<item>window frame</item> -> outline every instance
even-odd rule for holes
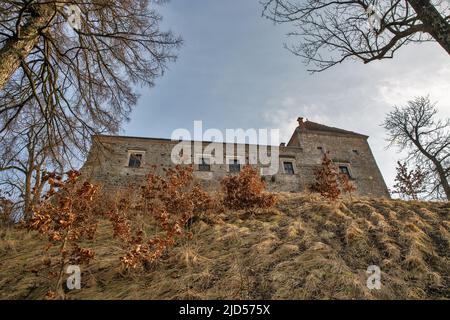
[[[350,166],[349,164],[339,163],[338,166],[339,174],[343,174],[347,175],[348,179],[353,179],[353,176],[351,171]],[[341,168],[345,168],[346,170],[346,172],[342,172]]]
[[[135,169],[143,168],[144,165],[145,151],[141,150],[128,150],[128,154],[127,158],[126,167],[130,168]],[[130,166],[130,161],[132,161],[132,157],[136,155],[140,155],[140,159],[139,166]]]
[[[241,156],[227,156],[226,159],[226,171],[229,173],[237,173],[241,172],[243,165],[245,165],[245,157]],[[239,171],[231,171],[230,168],[232,161],[238,161],[239,167]]]
[[[295,175],[296,173],[295,169],[294,168],[294,161],[284,160],[282,160],[283,169],[283,173],[287,175]],[[288,172],[286,169],[286,164],[290,164],[292,172]]]
[[[241,170],[241,164],[239,159],[235,158],[236,159],[230,159],[230,162],[228,164],[228,172],[231,173],[239,173]],[[237,167],[237,171],[236,169]],[[232,169],[233,168],[235,169]]]
[[[202,172],[210,172],[212,171],[211,160],[211,156],[207,155],[198,155],[197,159],[199,160],[197,164],[197,171]],[[206,167],[209,169],[207,170],[205,170],[201,168]],[[209,163],[204,163],[203,160],[207,160],[208,162]]]

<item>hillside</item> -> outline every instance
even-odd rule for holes
[[[146,272],[126,274],[120,270],[118,242],[112,238],[111,226],[106,222],[101,225],[99,234],[92,247],[97,257],[88,269],[82,269],[82,290],[68,292],[68,299],[278,299],[433,299],[450,298],[450,236],[449,203],[370,199],[344,200],[337,204],[330,204],[313,195],[280,194],[281,200],[276,209],[261,210],[253,214],[242,212],[229,212],[219,215],[217,221],[195,221],[193,239],[177,245],[156,265]],[[30,233],[20,230],[3,228],[0,232],[0,299],[42,299],[48,289],[48,281],[42,273],[36,274],[30,271],[37,267],[42,259],[42,250],[46,243],[37,233]],[[378,265],[381,270],[381,290],[369,290],[366,286],[368,265]]]

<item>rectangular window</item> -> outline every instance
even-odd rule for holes
[[[229,164],[229,172],[231,173],[235,173],[240,172],[240,164],[238,159],[232,159]]]
[[[285,174],[292,175],[294,175],[294,171],[293,164],[292,162],[283,162],[284,170]]]
[[[128,166],[133,168],[137,168],[141,167],[142,162],[142,158],[143,154],[141,153],[130,153],[129,157],[129,161]]]
[[[347,175],[348,178],[351,178],[350,172],[348,167],[346,166],[339,166],[339,170],[341,174],[343,174]]]
[[[201,159],[200,157],[200,162],[198,166],[198,170],[201,171],[210,171],[211,167],[209,158],[206,158],[202,157]]]

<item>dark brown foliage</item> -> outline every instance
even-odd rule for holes
[[[257,172],[251,165],[245,165],[238,175],[230,175],[224,178],[221,182],[223,194],[224,193],[222,202],[226,208],[238,210],[244,209],[267,208],[274,206],[276,202],[276,196],[265,192],[266,185]]]
[[[355,185],[349,178],[346,174],[340,174],[339,176],[339,180],[342,192],[346,193],[351,197],[353,192],[357,191],[356,190],[356,186]]]
[[[410,198],[414,200],[418,200],[419,195],[425,191],[425,185],[424,187],[425,177],[426,177],[423,171],[417,166],[412,170],[408,170],[406,163],[401,163],[399,160],[397,163],[398,165],[396,169],[397,173],[395,178],[394,193],[401,195],[403,197]]]
[[[194,217],[210,213],[217,208],[217,203],[211,196],[198,185],[194,183],[192,167],[185,167],[177,166],[173,168],[165,169],[165,178],[151,172],[147,178],[147,183],[135,197],[132,196],[133,192],[121,192],[116,199],[113,210],[109,214],[110,218],[113,223],[115,236],[121,239],[125,253],[120,259],[126,269],[134,269],[139,266],[144,267],[148,266],[160,259],[167,249],[174,245],[178,239],[189,239],[192,235],[188,227],[188,221]],[[136,218],[141,215],[141,224],[135,224]]]
[[[91,249],[81,247],[80,242],[87,240],[93,240],[97,229],[98,215],[93,204],[99,200],[99,187],[88,182],[78,182],[80,173],[73,171],[69,171],[65,180],[60,176],[50,172],[43,178],[49,188],[44,196],[32,209],[32,218],[24,224],[28,230],[35,230],[44,235],[48,238],[48,245],[46,251],[55,246],[59,249],[57,258],[50,256],[47,260],[47,268],[49,275],[57,279],[54,290],[50,292],[48,296],[63,296],[62,287],[62,277],[68,264],[88,264],[90,260],[94,258],[94,253]]]
[[[191,225],[197,219],[202,219],[207,222],[211,221],[214,213],[223,211],[223,204],[232,209],[248,209],[272,207],[276,201],[276,196],[264,192],[265,187],[256,170],[249,166],[245,166],[239,175],[226,177],[222,182],[225,194],[220,198],[210,194],[194,181],[192,166],[176,166],[164,170],[164,175],[155,174],[156,170],[148,174],[145,185],[141,187],[132,186],[110,197],[107,193],[100,194],[99,187],[87,182],[79,181],[80,173],[73,171],[68,172],[65,180],[56,174],[48,172],[43,178],[48,190],[39,202],[33,207],[31,219],[25,223],[28,230],[36,230],[48,238],[47,250],[56,246],[58,250],[56,258],[53,249],[41,268],[57,281],[46,297],[50,299],[64,297],[62,290],[62,283],[65,267],[69,264],[85,264],[94,258],[94,251],[84,246],[95,237],[97,226],[101,219],[108,218],[112,224],[114,237],[120,240],[121,251],[120,260],[123,270],[149,270],[169,252],[170,248],[183,241],[188,241],[192,238]]]
[[[314,169],[315,183],[311,186],[311,190],[319,193],[324,197],[330,200],[334,201],[339,198],[341,192],[339,186],[339,174],[337,169],[334,165],[331,159],[329,157],[327,152],[323,156],[321,166]]]
[[[351,198],[352,193],[356,191],[356,187],[355,185],[346,174],[339,173],[337,168],[329,157],[329,153],[328,152],[323,155],[321,166],[314,169],[315,183],[311,185],[311,191],[320,193],[324,197],[328,199],[333,201],[337,200],[342,193],[347,193]]]
[[[13,209],[13,205],[14,203],[9,199],[5,197],[1,196],[0,197],[0,225],[7,225],[11,224],[12,220]]]

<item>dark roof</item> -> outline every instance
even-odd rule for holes
[[[304,128],[296,127],[300,129],[300,130],[305,129],[311,131],[316,131],[333,133],[337,133],[349,135],[354,135],[364,137],[368,137],[368,136],[351,131],[346,130],[334,127],[332,127],[324,125],[310,121],[304,121],[302,127]]]

